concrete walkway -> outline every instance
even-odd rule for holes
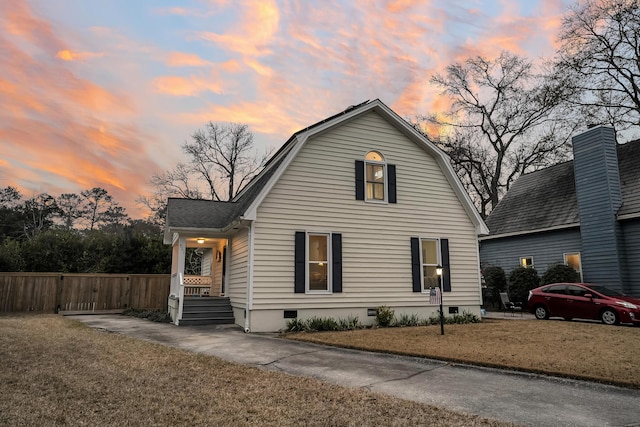
[[[640,391],[592,383],[460,365],[431,360],[343,349],[287,340],[271,335],[245,334],[238,326],[213,326],[181,327],[117,315],[84,315],[70,317],[98,329],[213,356],[234,362],[299,376],[309,377],[348,387],[356,387],[454,410],[529,426],[640,426]]]

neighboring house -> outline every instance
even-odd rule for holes
[[[235,323],[252,332],[276,331],[284,328],[290,318],[330,317],[337,318],[357,317],[363,324],[372,324],[376,307],[384,305],[394,308],[396,315],[415,314],[425,317],[438,313],[438,299],[430,296],[438,285],[436,266],[443,266],[444,314],[467,312],[480,315],[481,296],[478,245],[478,235],[487,234],[488,230],[456,176],[447,156],[378,99],[357,105],[294,134],[270,160],[262,172],[231,202],[178,199],[168,199],[165,242],[173,245],[172,288],[169,305],[175,323],[181,324],[183,305],[195,288],[211,285],[209,295],[229,297]],[[211,249],[206,278],[183,277],[185,249],[198,247]]]
[[[573,138],[574,160],[521,176],[514,184],[486,220],[491,235],[480,238],[481,266],[500,266],[508,273],[517,265],[534,267],[541,276],[551,264],[562,263],[570,265],[580,273],[583,281],[602,284],[634,296],[640,296],[640,139],[616,146],[614,129],[606,127],[597,127]]]

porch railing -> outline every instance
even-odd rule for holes
[[[211,277],[207,276],[196,276],[191,275],[187,276],[184,276],[184,296],[209,296],[211,292]]]

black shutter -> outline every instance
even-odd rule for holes
[[[337,233],[331,234],[332,244],[332,291],[335,293],[342,293],[342,251],[341,234]]]
[[[412,276],[413,292],[422,292],[421,273],[421,257],[420,250],[419,239],[415,237],[411,237],[411,266]]]
[[[364,161],[360,160],[355,160],[355,196],[356,200],[364,200],[365,196],[365,183],[364,178],[365,172]]]
[[[388,203],[397,203],[396,188],[396,165],[387,164],[388,184]]]
[[[448,239],[440,239],[441,251],[441,255],[443,271],[442,280],[443,292],[451,292],[450,264],[449,255],[449,246]]]
[[[295,232],[295,252],[294,261],[295,265],[294,272],[294,293],[305,293],[305,274],[306,234],[305,232]]]

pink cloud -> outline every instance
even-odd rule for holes
[[[7,31],[0,33],[0,54],[7,59],[0,70],[0,102],[3,106],[0,116],[0,144],[3,154],[2,173],[10,185],[16,185],[26,194],[33,192],[51,192],[57,188],[76,192],[97,186],[105,187],[123,205],[135,214],[135,195],[144,193],[147,177],[141,165],[155,166],[147,157],[145,147],[148,135],[129,123],[135,120],[137,112],[129,96],[120,90],[108,88],[77,75],[75,60],[100,56],[64,49],[66,43],[47,21],[34,14],[23,1],[14,1],[9,9],[4,2],[0,7],[0,28]]]
[[[73,61],[84,60],[94,58],[98,58],[104,56],[104,53],[82,52],[73,52],[67,49],[63,50],[57,51],[56,57],[65,61]]]
[[[208,61],[205,61],[196,54],[177,52],[171,52],[168,56],[166,61],[168,66],[175,67],[202,67],[207,66],[212,64]]]
[[[186,77],[174,76],[157,77],[153,82],[157,92],[175,96],[194,96],[204,91],[208,91],[219,94],[223,92],[223,86],[213,77],[209,77],[203,78],[195,76]]]

